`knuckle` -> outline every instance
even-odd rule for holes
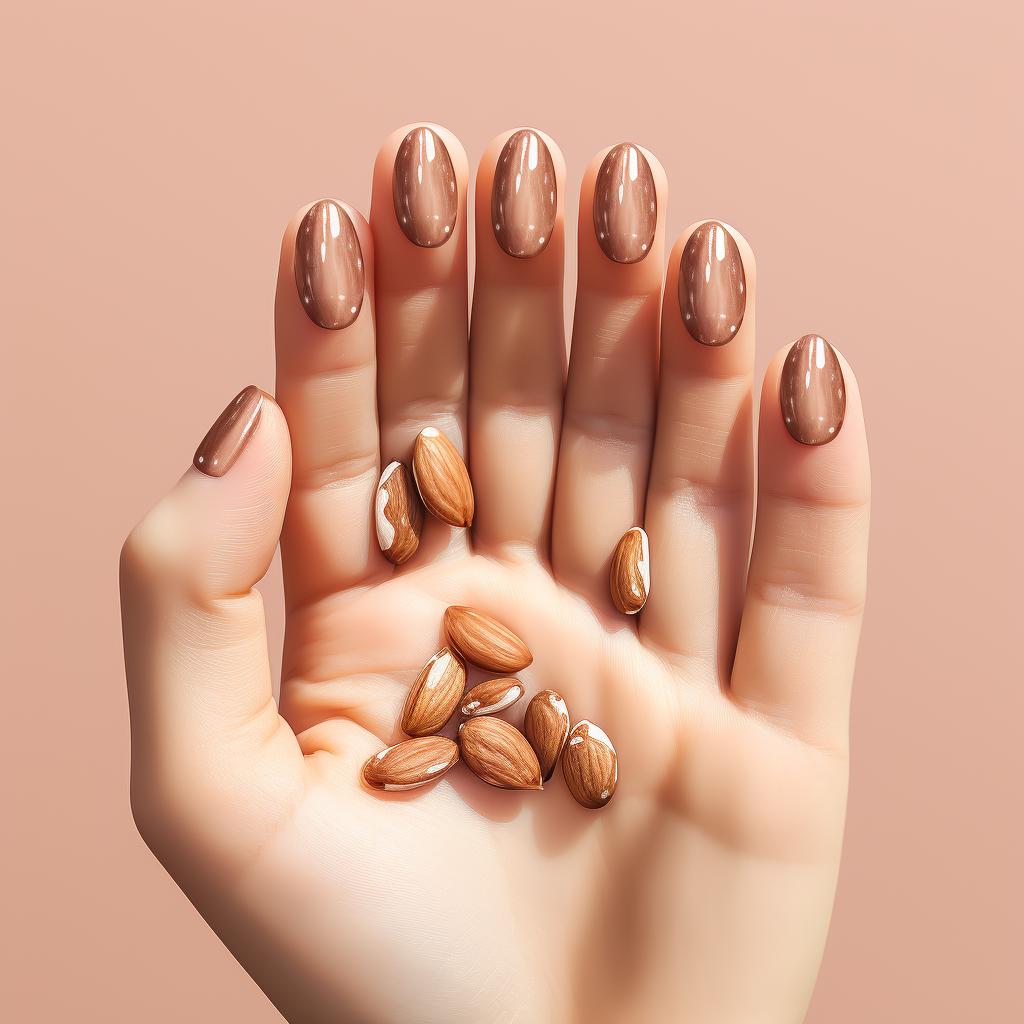
[[[750,587],[755,596],[764,604],[781,610],[820,615],[842,619],[857,619],[862,616],[865,606],[865,591],[857,579],[846,580],[838,577],[827,579],[814,579],[781,577],[752,581]]]

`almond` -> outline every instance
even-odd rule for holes
[[[413,457],[413,472],[419,492],[425,506],[436,518],[454,527],[467,527],[471,525],[475,511],[473,489],[465,463],[448,438],[435,427],[426,427],[416,438]]]
[[[407,735],[421,737],[436,733],[442,729],[458,706],[464,691],[466,679],[465,666],[459,657],[446,647],[432,657],[421,670],[409,693],[404,708],[401,721],[402,729]]]
[[[362,774],[365,782],[371,789],[395,791],[413,789],[437,780],[459,761],[459,746],[448,738],[437,736],[428,736],[404,741],[380,751],[364,764]]]
[[[490,717],[468,718],[460,727],[458,739],[463,762],[483,781],[495,787],[513,790],[542,790],[539,762],[527,739],[512,725],[501,719]]]
[[[394,460],[385,468],[378,483],[375,500],[375,520],[378,543],[383,554],[395,565],[401,565],[409,559],[418,548],[423,522],[423,507],[412,481],[411,476],[404,464]]]
[[[549,781],[557,764],[570,730],[570,718],[565,701],[556,691],[548,689],[537,693],[531,700],[527,708],[524,721],[524,732],[538,758],[543,781]]]
[[[464,606],[449,606],[444,614],[444,628],[450,644],[465,659],[486,670],[503,673],[518,672],[532,663],[532,655],[521,639],[514,633],[495,619],[477,610]]]
[[[638,613],[646,603],[650,590],[650,561],[648,536],[641,527],[633,527],[625,533],[618,543],[612,557],[610,571],[610,589],[613,602],[620,612],[629,615]]]
[[[562,754],[562,770],[567,786],[575,800],[584,807],[592,809],[601,808],[610,800],[616,789],[618,778],[617,755],[605,732],[591,722],[585,720],[578,723],[572,728]]]
[[[516,678],[497,678],[482,682],[475,686],[464,696],[461,706],[462,717],[474,717],[495,714],[504,710],[516,703],[524,695],[525,689]]]

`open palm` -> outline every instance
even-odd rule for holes
[[[578,291],[567,385],[562,311],[564,167],[546,136],[499,136],[484,153],[477,178],[476,266],[471,333],[467,326],[467,161],[456,138],[438,128],[394,133],[376,163],[370,224],[345,205],[313,208],[331,239],[348,248],[331,269],[333,312],[301,269],[304,209],[285,232],[277,294],[278,401],[245,392],[220,440],[132,532],[121,557],[125,639],[133,734],[133,807],[143,835],[207,920],[288,1019],[378,1021],[797,1021],[803,1016],[824,943],[839,857],[846,791],[847,707],[863,598],[868,486],[863,422],[854,377],[845,363],[845,425],[827,445],[799,445],[779,412],[783,350],[767,370],[760,418],[758,515],[752,557],[748,560],[754,489],[752,418],[755,270],[748,244],[733,230],[745,273],[745,313],[727,345],[699,345],[684,321],[677,280],[690,228],[676,244],[663,282],[665,175],[649,153],[649,180],[636,149],[595,157],[581,185]],[[535,663],[521,674],[528,691],[557,688],[575,720],[594,719],[614,740],[621,768],[618,794],[600,813],[577,806],[557,773],[542,793],[493,790],[459,767],[435,785],[406,793],[373,793],[359,781],[362,762],[400,737],[398,722],[409,684],[440,644],[440,620],[448,604],[469,604],[497,616],[528,642]],[[397,571],[379,553],[374,534],[374,492],[382,463],[409,457],[415,434],[434,424],[468,453],[478,512],[469,532],[428,519],[417,554]],[[608,560],[619,536],[640,523],[651,536],[652,596],[637,618],[617,614],[608,595]],[[279,711],[271,692],[262,607],[252,587],[265,572],[280,536],[289,611]],[[524,157],[511,198],[503,192],[518,145]],[[642,252],[630,252],[654,208]],[[442,141],[451,157],[451,175],[437,161]],[[521,725],[523,701],[505,716]]]

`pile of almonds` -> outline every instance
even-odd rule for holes
[[[476,776],[494,787],[512,790],[541,790],[561,758],[563,776],[573,797],[586,808],[601,808],[611,799],[617,784],[617,755],[605,732],[585,719],[572,726],[566,703],[555,690],[540,691],[529,702],[524,719],[525,735],[504,719],[492,717],[514,705],[526,692],[514,674],[533,663],[529,649],[515,633],[490,616],[467,606],[450,606],[443,615],[447,644],[424,665],[408,694],[400,725],[410,739],[382,750],[363,765],[364,783],[376,790],[408,790],[434,782],[462,760]],[[417,551],[426,511],[452,527],[470,527],[475,511],[474,493],[466,465],[450,440],[435,427],[426,427],[415,438],[411,477],[403,462],[391,462],[382,473],[375,496],[376,531],[381,552],[395,565],[403,565]],[[616,606],[625,614],[635,614],[643,606],[650,584],[647,537],[639,527],[625,534],[613,558],[611,586]],[[499,675],[466,690],[466,662]],[[439,735],[458,709],[460,718],[457,741]]]
[[[509,675],[532,664],[532,654],[520,638],[496,619],[470,607],[450,606],[443,615],[447,645],[432,657],[420,672],[409,693],[401,719],[402,731],[412,738],[382,750],[364,764],[363,779],[373,790],[408,790],[434,782],[462,760],[475,775],[492,786],[510,790],[541,790],[561,759],[563,775],[571,794],[582,806],[595,809],[605,806],[614,793],[618,779],[617,756],[609,739],[601,729],[585,719],[572,726],[565,700],[554,690],[542,690],[531,699],[524,716],[525,735],[504,719],[492,717],[514,705],[526,692],[518,679]],[[465,691],[467,662],[498,675]],[[438,734],[458,710],[461,719],[456,741]]]

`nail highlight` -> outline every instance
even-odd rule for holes
[[[353,223],[344,209],[333,200],[321,200],[314,204],[300,223],[295,244],[294,265],[295,279],[299,297],[309,318],[321,328],[332,330],[342,329],[352,324],[360,313],[365,285],[365,273],[360,243]]]
[[[688,239],[681,258],[678,282],[678,295],[683,321],[690,335],[699,343],[710,346],[724,345],[734,338],[743,320],[746,298],[746,285],[742,259],[736,241],[724,225],[716,221],[707,221],[698,226]]]
[[[649,253],[654,239],[657,223],[657,198],[654,178],[648,161],[640,149],[630,143],[622,143],[611,149],[604,159],[597,174],[593,203],[593,217],[596,236],[603,252],[612,261],[623,264],[631,264],[643,260]]]
[[[221,477],[230,469],[242,452],[258,426],[265,394],[258,388],[250,385],[241,391],[224,410],[207,433],[195,452],[193,465],[207,476]]]
[[[450,155],[442,139],[429,127],[423,126],[414,129],[407,134],[398,150],[393,171],[393,200],[396,217],[403,232],[410,241],[420,247],[435,248],[447,241],[455,227],[458,209],[458,185]]]
[[[814,334],[808,334],[798,340],[789,351],[782,368],[780,382],[780,398],[783,418],[788,431],[795,440],[806,445],[825,445],[837,436],[844,422],[846,407],[845,383],[841,366],[834,350],[824,338]]]
[[[499,155],[492,184],[491,217],[493,230],[499,245],[508,255],[518,258],[531,258],[542,252],[548,244],[555,225],[557,202],[557,189],[554,165],[549,149],[539,134],[530,129],[521,129],[510,137]]]

